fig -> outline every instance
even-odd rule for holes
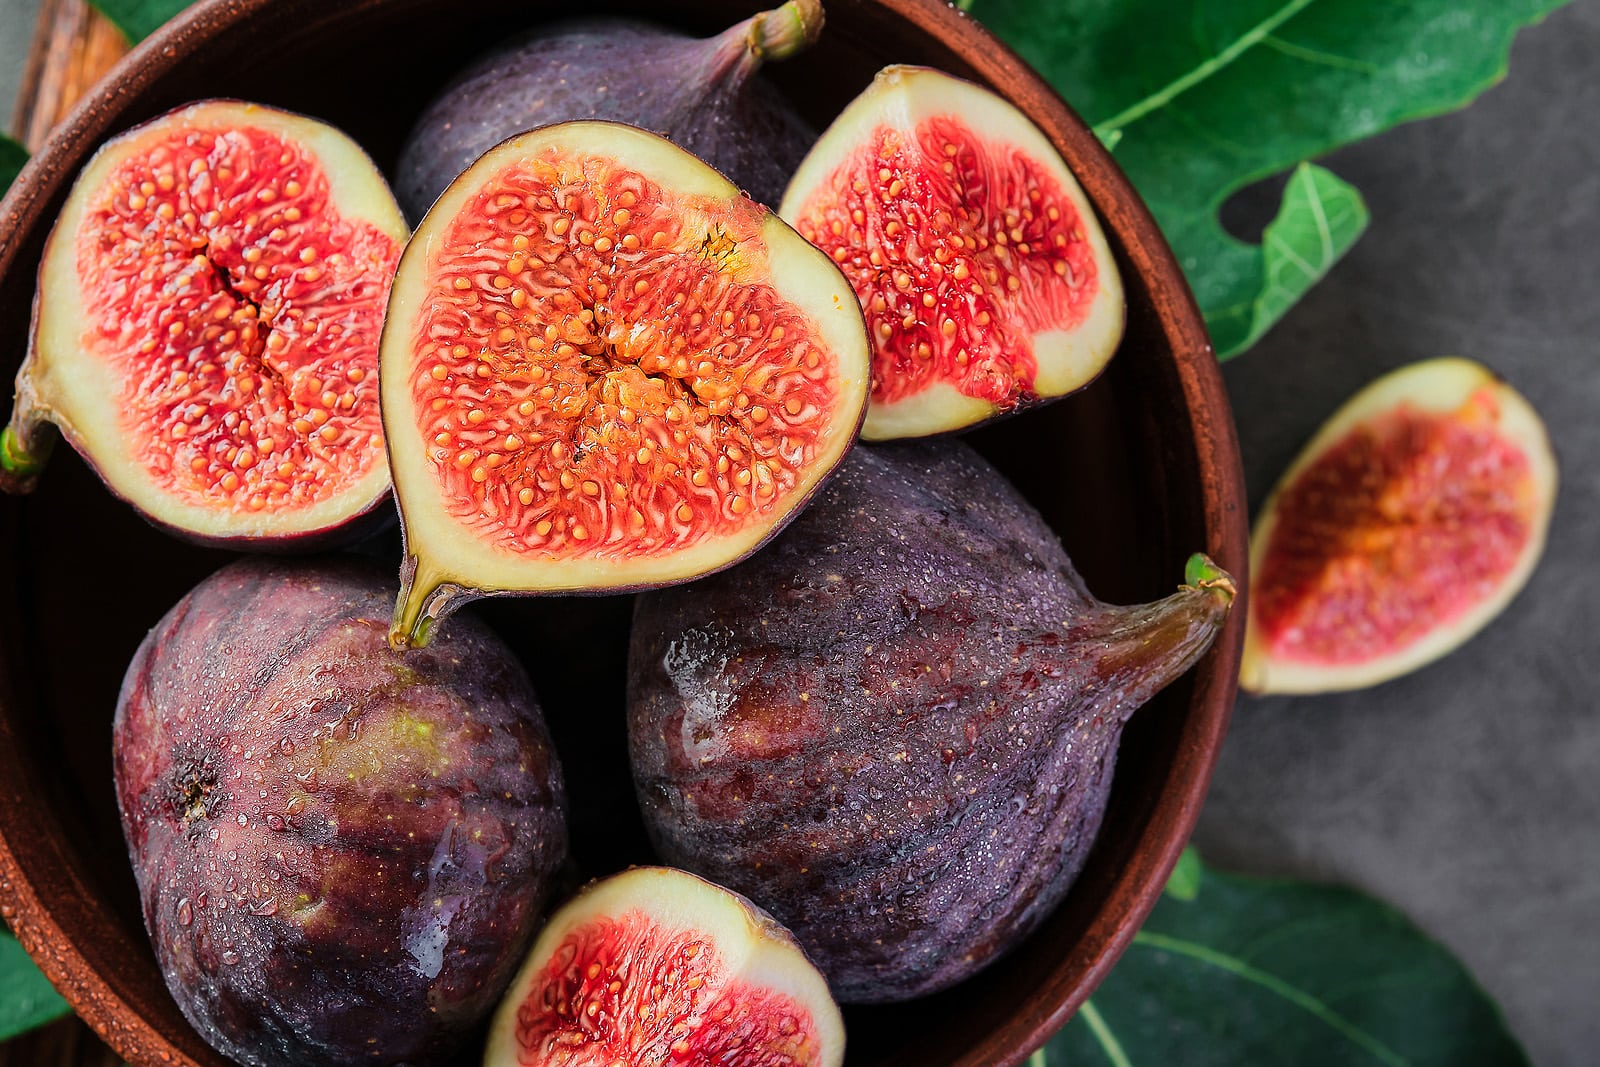
[[[566,854],[565,795],[560,769],[529,681],[510,651],[477,620],[462,619],[429,650],[394,653],[385,638],[393,587],[365,565],[336,560],[294,564],[256,558],[233,563],[202,582],[160,621],[140,646],[126,674],[113,727],[117,795],[149,934],[170,991],[193,1026],[219,1052],[251,1067],[432,1063],[460,1045],[492,1010],[520,962]]]
[[[790,0],[778,8],[757,14],[708,39],[697,39],[648,23],[612,17],[557,23],[488,53],[468,65],[428,106],[409,135],[396,169],[396,193],[409,218],[417,221],[457,175],[493,145],[516,134],[550,123],[592,119],[619,121],[658,132],[726,174],[763,204],[775,204],[816,135],[771,85],[754,76],[765,61],[785,59],[815,43],[824,23],[820,0]]]
[[[1280,479],[1256,520],[1251,539],[1252,590],[1241,669],[1241,686],[1256,693],[1312,693],[1360,688],[1389,680],[1442,657],[1488,625],[1526,583],[1543,551],[1559,479],[1544,423],[1525,399],[1489,369],[1465,358],[1439,358],[1411,364],[1381,377],[1353,396],[1324,424]]]
[[[215,99],[194,103],[130,130],[105,143],[79,175],[48,240],[40,272],[30,349],[18,375],[15,408],[0,441],[0,488],[30,490],[60,431],[111,488],[152,522],[198,542],[237,548],[306,548],[340,538],[353,518],[375,512],[389,494],[376,376],[379,335],[391,278],[408,230],[379,172],[354,142],[322,122],[253,104]]]
[[[1020,110],[988,90],[930,68],[890,65],[837,118],[807,155],[784,194],[779,213],[842,267],[863,306],[873,347],[872,397],[863,435],[868,441],[920,436],[955,430],[1077,390],[1098,376],[1121,341],[1125,310],[1120,276],[1092,209],[1069,168],[1043,133]]]
[[[1024,937],[1064,895],[1080,869],[1101,821],[1123,725],[1138,706],[1200,658],[1222,625],[1234,595],[1233,581],[1203,555],[1190,559],[1186,587],[1157,603],[1119,608],[1092,599],[1053,533],[1002,476],[965,445],[951,440],[857,450],[808,510],[762,553],[719,576],[639,597],[630,647],[628,735],[637,795],[660,858],[745,894],[787,925],[843,1002],[897,1001],[941,990],[979,970]]]
[[[381,350],[383,412],[405,541],[402,587],[390,640],[398,646],[424,644],[436,623],[458,604],[485,593],[626,590],[689,579],[742,558],[775,532],[836,466],[856,436],[866,404],[868,354],[861,314],[842,275],[825,256],[699,160],[657,135],[616,123],[578,122],[545,127],[504,142],[478,160],[431,209],[401,258]]]
[[[682,871],[643,866],[594,883],[556,912],[542,932],[493,1020],[484,1067],[609,1067],[613,1065],[724,1064],[736,1067],[839,1067],[844,1057],[843,1021],[823,979],[782,926],[745,898]]]

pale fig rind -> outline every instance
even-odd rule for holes
[[[552,1067],[607,1062],[628,1048],[631,1063],[694,1062],[806,1067],[841,1067],[846,1043],[843,1022],[824,979],[783,926],[745,897],[686,872],[664,867],[636,867],[590,884],[550,917],[495,1015],[484,1060],[485,1067]],[[605,974],[584,975],[585,960],[575,958],[564,970],[552,963],[571,939],[597,924],[631,927],[630,945],[607,945],[606,960],[594,968],[617,967],[615,988]],[[540,993],[551,978],[564,979],[584,991],[586,979],[595,984],[593,1002],[558,1007],[585,1020],[560,1027]],[[735,1041],[723,1047],[706,1034],[718,1028]],[[786,1020],[763,1017],[774,1007],[789,1016]],[[542,1024],[541,1038],[528,1048],[531,1031]],[[636,987],[659,979],[663,988],[653,991]]]
[[[907,320],[874,318],[866,285],[893,298],[885,283],[905,261],[882,220],[867,218],[842,237],[846,268],[868,308],[869,332],[874,345],[874,393],[861,436],[869,441],[927,436],[960,429],[1074,392],[1095,380],[1115,353],[1125,329],[1125,303],[1119,271],[1091,204],[1055,146],[1019,109],[990,90],[930,68],[896,64],[885,68],[827,129],[795,173],[778,212],[805,234],[815,212],[826,209],[830,181],[883,130],[892,130],[901,149],[916,157],[924,171],[949,166],[948,161],[918,147],[918,132],[929,122],[953,122],[959,139],[983,155],[1012,154],[1055,183],[1055,191],[1077,216],[1072,242],[1086,244],[1095,292],[1086,304],[1073,306],[1064,325],[1032,327],[1029,306],[1046,302],[1025,287],[1021,298],[1006,295],[1004,278],[1019,260],[1013,239],[1009,259],[982,259],[992,238],[1005,243],[1007,236],[988,231],[1005,217],[1018,218],[1032,209],[1026,204],[987,203],[974,213],[984,228],[970,233],[967,221],[940,223],[926,211],[911,228],[922,253],[939,255],[953,235],[980,242],[972,274],[937,275],[941,289],[930,312],[912,304]],[[992,375],[1011,380],[1004,396],[981,396],[959,385],[950,369],[906,387],[906,395],[885,395],[885,377],[894,377],[893,361],[906,360],[920,371],[945,359],[937,321],[919,321],[926,316],[951,317],[959,328],[944,327],[944,344],[966,341],[967,290],[996,302],[995,315],[1018,320],[1006,336],[974,330],[971,365],[989,364]],[[898,349],[907,334],[900,324],[914,318],[911,328],[932,339],[933,352],[914,359]],[[1041,282],[1042,292],[1065,297],[1085,280],[1068,274]],[[954,196],[932,213],[968,217],[971,201]],[[882,180],[916,188],[918,175],[888,169]],[[991,281],[979,277],[986,264],[1000,273]],[[1029,360],[1034,365],[1030,378],[1021,368]]]
[[[381,344],[383,417],[405,541],[401,592],[390,640],[398,646],[425,644],[439,621],[468,599],[495,594],[623,592],[693,579],[744,558],[777,532],[835,469],[855,440],[866,407],[868,354],[861,313],[843,276],[826,257],[704,163],[657,135],[613,122],[574,122],[545,127],[507,140],[474,163],[433,206],[401,258]],[[716,283],[766,292],[809,332],[804,344],[780,342],[817,363],[827,385],[826,408],[803,411],[810,422],[804,459],[789,464],[790,486],[748,508],[749,517],[691,530],[682,543],[656,550],[631,550],[627,539],[603,538],[584,548],[573,526],[526,536],[468,526],[450,510],[462,501],[450,493],[447,460],[480,454],[440,450],[434,435],[422,436],[434,400],[424,407],[412,382],[420,367],[442,358],[418,332],[430,311],[430,286],[444,286],[435,258],[459,220],[471,216],[481,187],[523,167],[548,168],[563,181],[583,181],[611,166],[671,192],[699,257],[714,259]],[[518,474],[524,506],[543,508],[633,485],[632,452],[601,443],[586,446],[555,442],[531,421],[553,418],[542,396],[503,412],[508,434],[492,443],[549,466],[549,482]],[[580,372],[609,383],[618,374],[633,374],[641,360],[661,358],[662,346],[648,340],[625,354],[612,343]],[[558,293],[549,304],[516,304],[533,345],[556,329]],[[615,465],[603,481],[553,488],[555,476],[591,454]],[[677,369],[648,374],[650,384],[699,392],[699,378],[679,378]],[[658,327],[670,338],[680,322],[635,321],[621,343],[626,347]],[[767,321],[746,329],[724,311],[720,320],[739,343],[766,336]],[[738,414],[740,433],[779,417],[751,407]],[[637,425],[671,433],[666,416],[645,413]],[[698,472],[683,466],[666,472],[676,486]],[[573,244],[580,227],[558,221],[556,232]],[[625,318],[608,307],[595,309],[594,322]],[[612,422],[584,434],[623,432]],[[453,372],[439,364],[446,396]],[[641,277],[636,292],[648,295],[653,283]],[[536,538],[564,536],[559,547]],[[506,469],[525,471],[520,457]],[[748,502],[731,501],[737,515]]]
[[[1036,927],[1067,892],[1088,854],[1104,812],[1123,723],[1146,699],[1198,660],[1220,630],[1235,594],[1231,579],[1202,555],[1191,560],[1185,587],[1155,604],[1116,608],[1091,598],[1051,530],[995,470],[958,441],[857,449],[808,510],[763,552],[737,567],[694,584],[640,596],[630,650],[628,726],[631,762],[642,812],[659,856],[749,896],[789,927],[843,1002],[898,1001],[948,988],[998,958]]]
[[[1545,425],[1527,400],[1486,366],[1465,358],[1443,357],[1413,363],[1386,374],[1351,397],[1321,427],[1280,478],[1257,517],[1251,536],[1252,592],[1240,673],[1240,687],[1257,694],[1310,694],[1362,688],[1386,682],[1440,659],[1474,636],[1499,615],[1525,585],[1543,553],[1560,477]],[[1430,417],[1470,419],[1495,445],[1521,454],[1526,476],[1499,487],[1490,509],[1525,526],[1525,534],[1508,567],[1482,580],[1483,588],[1470,588],[1468,575],[1458,575],[1460,597],[1446,617],[1421,620],[1418,637],[1374,655],[1336,661],[1287,653],[1263,626],[1261,604],[1276,593],[1276,575],[1267,563],[1282,523],[1282,501],[1294,485],[1332,450],[1384,419],[1407,411]],[[1440,538],[1428,553],[1437,556],[1468,550],[1477,537],[1472,521],[1493,518],[1489,511],[1440,524],[1397,503],[1400,510],[1381,519],[1383,526],[1428,528]],[[1388,572],[1362,610],[1380,616],[1398,609],[1382,595],[1404,590],[1409,574]],[[1382,545],[1344,544],[1326,559],[1327,568],[1365,567]]]
[[[104,144],[82,170],[47,241],[39,276],[28,355],[18,373],[15,404],[0,452],[0,490],[30,492],[60,431],[115,495],[126,501],[154,525],[195,543],[238,550],[301,551],[352,542],[391,519],[385,510],[390,482],[380,442],[369,446],[370,460],[347,484],[311,503],[254,510],[237,503],[183,499],[137,455],[141,434],[123,427],[119,386],[99,355],[87,351],[81,339],[93,318],[81,290],[77,265],[80,235],[89,206],[120,166],[181,131],[262,131],[305,149],[327,178],[329,203],[344,218],[370,227],[398,249],[410,233],[377,167],[351,138],[320,121],[257,104],[223,99],[194,102],[126,131]],[[371,340],[375,371],[376,335]]]

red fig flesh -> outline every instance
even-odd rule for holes
[[[988,964],[1032,930],[1066,893],[1087,855],[1103,814],[1123,724],[1144,701],[1195,662],[1219,632],[1234,594],[1231,580],[1201,555],[1192,559],[1184,588],[1155,604],[1118,608],[1090,598],[1052,532],[1001,476],[964,445],[949,441],[856,450],[810,506],[772,545],[739,566],[691,585],[644,594],[638,602],[630,651],[629,745],[641,808],[660,857],[744,893],[788,925],[842,1002],[902,1000],[944,989]]]
[[[532,935],[566,850],[564,789],[554,750],[526,675],[509,650],[476,620],[463,619],[430,650],[394,653],[384,640],[393,588],[369,567],[345,560],[300,564],[252,559],[230,565],[200,584],[155,626],[128,667],[113,728],[117,794],[149,934],[169,989],[186,1017],[212,1046],[240,1063],[260,1067],[435,1063],[461,1044],[497,1001]]]
[[[823,255],[700,161],[656,135],[618,124],[590,122],[549,126],[501,144],[473,165],[433,207],[402,259],[383,336],[383,409],[406,541],[405,581],[391,636],[397,644],[424,644],[434,623],[460,602],[485,593],[617,590],[687,580],[745,556],[778,529],[834,468],[854,439],[866,404],[867,348],[861,317],[845,280]]]
[[[812,44],[822,30],[823,12],[819,0],[790,0],[775,9],[759,13],[706,40],[648,24],[613,17],[543,27],[528,39],[491,52],[469,66],[430,104],[410,134],[398,164],[396,189],[409,218],[419,220],[440,193],[476,158],[502,140],[540,125],[577,120],[619,121],[660,133],[730,177],[761,203],[774,205],[816,135],[770,85],[754,75],[765,62],[787,58]]]
[[[388,492],[376,377],[378,340],[390,282],[407,229],[376,168],[348,137],[311,119],[236,101],[205,101],[165,115],[108,141],[81,173],[46,246],[29,355],[17,377],[17,404],[0,445],[0,487],[26,491],[36,477],[59,428],[113,490],[155,522],[194,539],[227,545],[299,546],[374,508]]]
[[[1306,693],[1358,688],[1388,680],[1444,656],[1488,624],[1526,583],[1543,550],[1557,487],[1557,470],[1544,425],[1527,401],[1489,370],[1469,360],[1448,357],[1414,364],[1388,374],[1354,396],[1331,417],[1285,473],[1261,512],[1252,535],[1253,590],[1241,674],[1242,686],[1259,693]]]
[[[484,1067],[611,1067],[615,1065],[718,1064],[733,1067],[840,1067],[844,1051],[843,1022],[823,979],[781,926],[744,898],[684,872],[663,868],[635,868],[590,886],[550,918],[495,1018]]]
[[[1096,378],[1114,352],[1123,331],[1124,307],[1118,271],[1089,203],[1055,148],[1021,111],[987,90],[929,68],[889,66],[833,123],[802,164],[784,196],[779,213],[844,268],[865,311],[874,352],[872,398],[863,436],[871,441],[952,431],[1077,389]]]

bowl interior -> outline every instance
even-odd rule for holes
[[[187,589],[230,557],[184,545],[151,528],[109,494],[72,451],[59,449],[35,496],[0,501],[0,777],[10,795],[0,809],[0,872],[19,884],[0,888],[17,926],[85,1017],[134,1062],[224,1063],[190,1031],[166,992],[145,935],[112,790],[110,723],[123,670],[144,633]],[[814,51],[767,70],[819,129],[888,62],[924,63],[995,85],[1023,106],[1063,147],[1105,220],[1128,290],[1128,335],[1105,377],[1074,397],[987,428],[972,437],[1050,520],[1098,597],[1124,602],[1157,598],[1178,583],[1186,554],[1204,548],[1242,577],[1245,522],[1232,427],[1202,327],[1152,224],[1093,140],[1018,62],[946,5],[928,0],[829,0],[829,27]],[[42,240],[79,165],[103,137],[197,97],[232,96],[305,112],[347,130],[387,171],[413,118],[453,71],[482,49],[542,17],[526,4],[432,0],[253,1],[205,7],[199,18],[136,53],[122,94],[97,93],[7,202],[21,210],[0,220],[0,371],[9,381],[22,357]],[[1232,700],[1242,612],[1206,661],[1139,712],[1125,736],[1109,810],[1093,855],[1067,900],[1037,933],[1001,962],[953,991],[905,1005],[848,1010],[851,1065],[1011,1064],[1020,1060],[1075,1008],[1143,917],[1192,825]],[[587,876],[652,859],[633,799],[621,714],[629,597],[485,601],[479,609],[525,659],[568,770],[575,856]],[[709,34],[762,5],[721,0],[673,4],[672,22]],[[364,547],[385,562],[400,558],[392,533]],[[666,17],[657,5],[590,5]]]

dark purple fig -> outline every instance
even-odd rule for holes
[[[616,120],[661,133],[721,171],[762,204],[776,205],[816,135],[771,85],[753,76],[765,61],[787,58],[814,43],[824,23],[820,0],[790,0],[778,8],[756,14],[712,38],[698,39],[647,23],[611,18],[560,23],[482,56],[462,72],[425,110],[402,149],[396,175],[396,196],[412,223],[419,221],[436,198],[472,161],[502,140],[540,125],[583,119]]]
[[[1197,660],[1222,626],[1235,592],[1230,578],[1202,555],[1191,558],[1185,587],[1155,604],[1116,608],[1091,598],[1051,530],[1002,477],[965,445],[944,441],[890,449],[857,449],[808,510],[765,550],[734,569],[690,585],[641,595],[636,612],[630,662],[629,735],[636,787],[653,840],[663,859],[745,894],[789,927],[843,1002],[895,1001],[944,989],[982,968],[1026,935],[1059,901],[1079,872],[1101,821],[1123,724],[1137,707]]]
[[[432,1063],[456,1048],[498,1001],[523,955],[566,854],[564,783],[527,676],[506,647],[476,620],[461,619],[427,650],[393,653],[385,640],[395,590],[365,566],[339,560],[300,565],[246,559],[205,580],[162,619],[143,642],[125,677],[113,730],[117,795],[148,929],[168,987],[190,1023],[218,1051],[251,1067]]]

